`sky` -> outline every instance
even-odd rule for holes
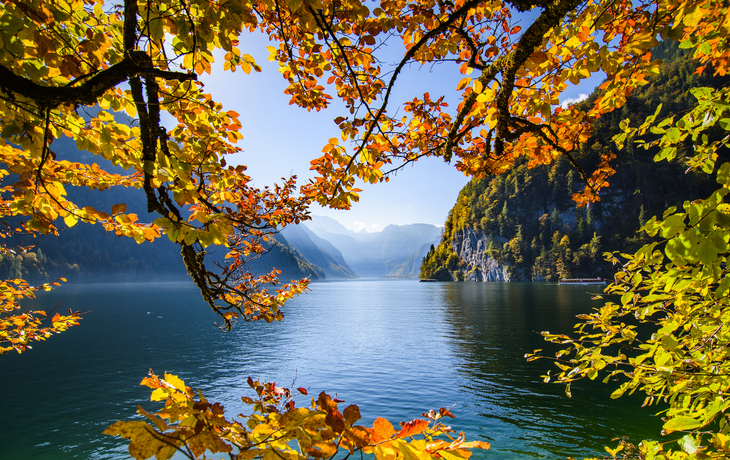
[[[330,108],[319,112],[305,110],[289,103],[289,97],[283,93],[287,83],[278,71],[278,63],[269,61],[266,47],[271,45],[262,34],[246,34],[240,38],[242,53],[250,54],[262,68],[262,72],[247,74],[240,70],[233,73],[222,71],[222,59],[218,59],[211,75],[204,75],[201,79],[215,100],[221,102],[226,110],[234,110],[240,114],[243,139],[238,144],[244,152],[227,158],[228,164],[244,164],[255,185],[259,187],[281,182],[281,178],[296,175],[300,184],[314,176],[310,170],[310,161],[320,156],[322,147],[333,137],[339,137],[340,133],[333,119],[340,115],[348,115],[335,97]],[[351,230],[377,232],[391,224],[400,225],[423,223],[442,226],[460,191],[470,179],[439,158],[426,158],[402,169],[386,183],[356,185],[361,188],[360,199],[348,212],[314,206],[310,209],[312,214],[332,217]],[[448,69],[420,68],[413,66],[397,80],[393,101],[405,101],[429,91],[435,98],[437,93],[455,93],[455,87],[463,77],[455,66]],[[603,77],[596,75],[578,87],[566,90],[562,103],[580,100],[602,81]],[[455,107],[457,99],[453,96],[451,106]]]

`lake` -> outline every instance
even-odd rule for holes
[[[138,404],[153,412],[159,405],[149,401],[150,389],[138,385],[151,367],[160,376],[166,371],[180,376],[189,386],[200,388],[208,399],[223,402],[230,416],[246,410],[239,397],[252,394],[246,383],[247,377],[308,388],[311,396],[325,391],[360,407],[364,425],[381,415],[393,423],[413,419],[428,410],[448,406],[457,418],[451,421],[453,428],[467,432],[467,439],[490,441],[492,449],[471,458],[560,458],[602,455],[604,444],[617,445],[613,438],[626,435],[633,441],[659,436],[661,422],[654,408],[641,409],[641,396],[609,400],[616,383],[582,382],[573,385],[573,399],[566,398],[563,386],[543,383],[541,376],[553,365],[546,361],[528,363],[522,356],[536,348],[547,348],[538,331],[569,332],[577,321],[575,316],[597,306],[586,292],[597,292],[597,286],[563,286],[545,283],[423,283],[393,280],[355,280],[312,283],[312,292],[295,299],[285,309],[286,319],[280,323],[240,323],[226,334],[213,325],[216,318],[190,283],[66,285],[27,303],[29,307],[46,309],[63,302],[59,308],[88,311],[80,326],[38,344],[22,355],[10,354],[0,357],[2,400],[0,404],[0,459],[129,459],[124,441],[100,433],[116,420],[134,418]]]

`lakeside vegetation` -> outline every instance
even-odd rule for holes
[[[15,220],[0,236],[56,234],[69,227],[94,225],[143,245],[166,237],[179,248],[181,259],[205,301],[228,331],[239,320],[281,321],[283,304],[307,290],[307,278],[280,286],[278,270],[256,275],[248,269],[279,228],[306,221],[312,204],[348,210],[358,198],[357,182],[384,182],[405,165],[429,157],[441,158],[472,177],[500,176],[525,166],[547,168],[544,195],[563,189],[579,207],[595,206],[591,213],[561,212],[556,203],[538,211],[546,228],[526,237],[527,228],[511,224],[510,200],[518,198],[527,176],[495,185],[495,201],[482,204],[497,219],[478,220],[479,229],[503,233],[509,252],[501,255],[526,265],[525,255],[547,254],[533,269],[567,271],[586,244],[586,260],[601,246],[618,233],[605,227],[610,194],[640,193],[646,219],[634,251],[611,254],[619,267],[605,303],[594,312],[583,314],[573,333],[543,333],[546,340],[565,347],[556,355],[529,354],[527,359],[554,359],[558,371],[544,377],[564,384],[568,395],[575,380],[601,378],[619,385],[612,398],[638,390],[646,395],[645,407],[666,402],[661,435],[679,433],[679,443],[645,439],[631,452],[623,445],[607,448],[608,454],[651,459],[723,458],[730,455],[730,219],[730,162],[725,162],[730,141],[730,86],[691,88],[692,104],[675,115],[662,115],[663,106],[627,107],[628,97],[662,69],[650,52],[662,40],[672,40],[693,53],[697,74],[730,72],[730,5],[722,0],[619,2],[612,0],[459,0],[455,2],[385,0],[373,9],[359,0],[265,2],[189,0],[126,0],[112,4],[103,0],[19,0],[0,4],[0,179],[0,217]],[[153,414],[139,408],[140,419],[117,422],[104,432],[129,440],[129,454],[136,458],[204,457],[209,452],[252,459],[324,460],[340,452],[372,454],[378,459],[463,460],[489,444],[453,436],[443,419],[452,415],[445,407],[395,427],[382,417],[363,427],[356,404],[342,410],[324,391],[306,407],[296,407],[293,395],[306,393],[248,379],[258,398],[243,398],[253,415],[227,419],[221,404],[210,402],[173,374],[150,375],[142,381],[165,406]],[[224,157],[240,151],[241,120],[206,93],[198,77],[213,72],[214,53],[226,71],[262,71],[239,37],[262,32],[272,43],[268,58],[278,64],[291,104],[319,112],[338,96],[346,110],[334,119],[340,130],[310,163],[316,178],[298,187],[293,176],[270,188],[256,188],[243,165],[229,166]],[[19,352],[80,324],[81,312],[22,311],[18,300],[58,287],[59,283],[31,286],[23,279],[0,280],[0,353]],[[443,65],[459,75],[456,106],[449,108],[440,80],[423,82],[433,91],[397,102],[393,89],[405,68]],[[66,192],[72,186],[99,192],[111,188],[141,189],[154,221],[145,221],[122,201],[105,210]],[[594,101],[561,109],[557,105],[563,91],[598,72],[608,75]],[[680,209],[663,199],[680,181],[674,164],[718,182],[710,192],[690,182]],[[613,145],[588,142],[593,134],[612,126],[611,116],[620,130],[610,141],[632,155],[616,162]],[[54,151],[54,140],[67,137],[93,157],[78,162]],[[404,55],[390,66],[378,52],[394,41]],[[659,148],[650,168],[633,167],[644,148]],[[449,228],[477,221],[465,207]],[[581,145],[598,146],[585,164],[580,161]],[[627,226],[643,221],[641,208],[632,207]],[[102,157],[125,172],[103,169],[92,158]],[[561,225],[575,220],[575,243]],[[492,188],[473,186],[476,201]],[[637,197],[616,199],[618,210]],[[18,252],[5,244],[2,255]],[[125,111],[134,123],[115,115]],[[631,120],[644,109],[647,117]]]

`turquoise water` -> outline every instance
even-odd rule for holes
[[[360,407],[365,424],[382,415],[394,423],[414,418],[431,408],[449,407],[457,417],[451,424],[470,438],[492,442],[492,449],[472,458],[561,458],[600,455],[613,438],[625,434],[635,441],[659,434],[661,422],[651,409],[640,409],[642,398],[608,399],[616,385],[587,382],[574,386],[572,399],[567,399],[561,386],[542,383],[541,375],[552,365],[546,361],[527,363],[522,356],[535,348],[546,348],[537,331],[570,332],[577,314],[589,311],[594,305],[586,291],[596,291],[595,286],[562,286],[540,283],[419,283],[414,281],[364,280],[314,283],[310,294],[299,297],[286,308],[286,318],[281,324],[239,323],[232,332],[223,333],[213,324],[217,317],[209,311],[192,284],[132,284],[65,286],[36,299],[33,306],[47,309],[63,301],[59,308],[88,311],[81,326],[39,344],[25,354],[0,356],[0,415],[0,459],[128,459],[123,441],[100,433],[115,420],[134,418],[137,404],[154,411],[147,388],[138,384],[150,368],[160,375],[166,371],[179,375],[189,385],[200,388],[209,399],[222,402],[230,415],[245,411],[239,396],[249,394],[246,377],[309,388],[311,395],[325,391]]]

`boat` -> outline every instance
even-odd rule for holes
[[[418,281],[423,282],[436,282],[439,280],[435,279],[421,279]]]
[[[608,282],[600,277],[598,278],[589,278],[567,279],[560,279],[558,284],[563,284],[592,285],[604,285]]]

